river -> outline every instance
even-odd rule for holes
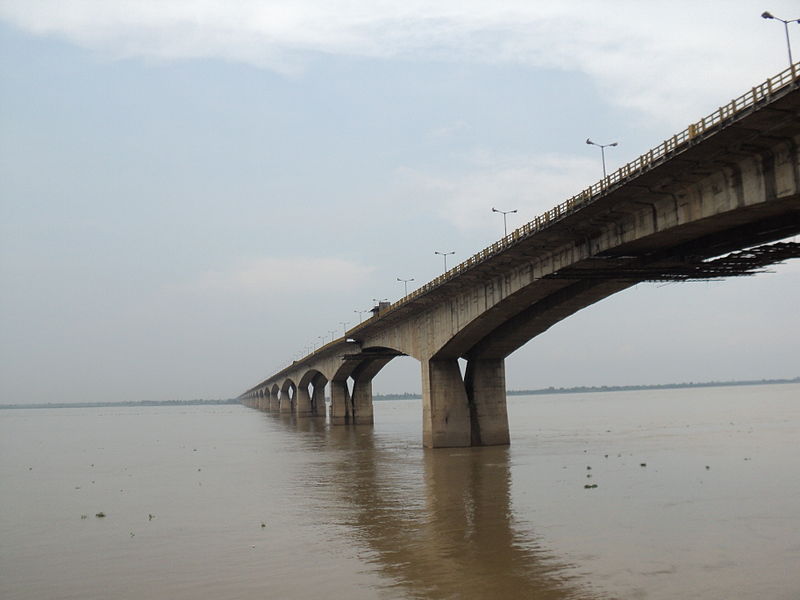
[[[486,599],[509,598],[562,599],[800,599],[800,384],[779,385],[509,397],[511,447],[422,450],[420,400],[375,402],[375,427],[329,427],[314,420],[296,421],[235,405],[178,407],[0,410],[0,597],[6,600],[167,598],[172,599]]]

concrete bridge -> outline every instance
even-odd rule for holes
[[[374,316],[330,343],[272,375],[239,396],[244,404],[261,410],[293,414],[299,418],[326,417],[325,388],[330,387],[330,424],[373,423],[371,380],[394,357],[405,354],[420,360],[423,402],[423,443],[427,448],[509,444],[504,359],[535,336],[583,308],[640,282],[700,280],[751,274],[780,261],[800,257],[800,244],[778,241],[800,232],[800,63],[738,97],[589,188],[537,218],[397,302],[378,306]],[[467,360],[463,377],[458,360]]]

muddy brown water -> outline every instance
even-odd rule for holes
[[[171,598],[180,599],[430,598],[435,599],[766,598],[796,600],[800,592],[800,384],[517,397],[509,398],[512,444],[509,448],[421,449],[421,401],[376,402],[374,427],[330,427],[315,421],[295,421],[236,406],[163,407],[0,411],[0,596],[6,600]]]

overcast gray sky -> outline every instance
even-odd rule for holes
[[[786,19],[800,17],[797,1],[548,2],[522,1],[202,1],[3,0],[0,17],[0,402],[190,399],[234,396],[285,365],[324,336],[337,335],[377,298],[397,299],[403,292],[397,276],[423,284],[440,273],[442,261],[433,251],[453,251],[464,260],[502,235],[502,219],[490,207],[520,210],[508,223],[516,227],[600,179],[600,156],[584,139],[620,143],[606,154],[610,169],[623,164],[788,65],[783,26],[758,17],[766,9]],[[510,388],[798,376],[800,268],[795,262],[755,277],[721,282],[638,286],[581,312],[532,341],[507,360],[507,380]],[[374,381],[377,392],[419,391],[419,367],[414,359],[396,359]],[[791,33],[800,57],[800,25]]]

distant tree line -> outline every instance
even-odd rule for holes
[[[526,395],[572,393],[610,392],[627,391],[663,390],[670,389],[699,388],[741,386],[800,383],[800,376],[792,379],[769,379],[734,381],[688,382],[678,383],[639,385],[599,386],[551,387],[533,390],[508,390],[506,395]]]
[[[771,379],[731,381],[690,382],[642,385],[596,386],[552,387],[528,390],[507,390],[507,396],[558,394],[635,391],[717,387],[800,383],[800,377],[789,379]],[[392,400],[419,399],[422,395],[411,393],[401,394],[373,394],[373,400]]]

